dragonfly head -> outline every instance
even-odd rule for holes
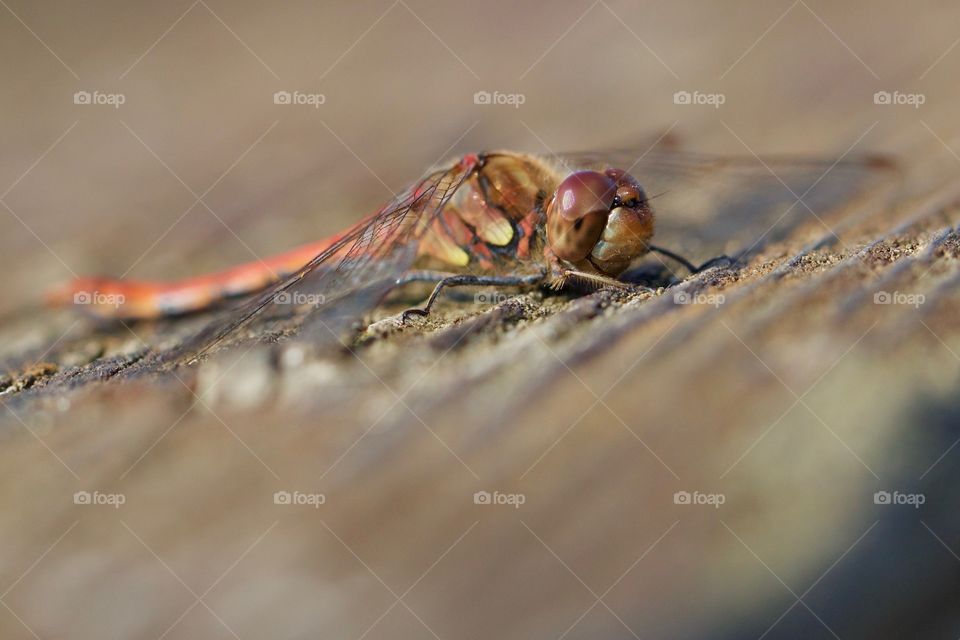
[[[626,270],[631,261],[647,252],[649,243],[654,231],[654,215],[643,188],[632,176],[619,169],[608,169],[604,172],[590,171],[579,171],[572,173],[561,182],[547,208],[547,241],[554,254],[578,268],[589,271],[596,270],[607,276],[616,277]]]

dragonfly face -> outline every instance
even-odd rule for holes
[[[595,271],[610,277],[616,277],[626,270],[631,261],[647,252],[649,243],[654,231],[654,215],[643,189],[632,176],[619,169],[608,169],[604,172],[590,171],[579,171],[572,173],[561,182],[547,208],[547,240],[549,247],[557,257],[582,270]]]

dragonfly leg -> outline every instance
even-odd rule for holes
[[[691,274],[695,274],[722,262],[726,262],[732,264],[736,262],[733,258],[723,255],[715,257],[697,266],[685,258],[678,254],[658,246],[650,245],[648,249],[652,252],[658,253],[674,260],[683,265]]]
[[[598,287],[611,287],[621,289],[637,289],[638,287],[632,284],[625,282],[600,274],[568,269],[562,270],[562,277],[559,282],[560,286],[557,288],[562,288],[565,283],[570,279],[578,280],[589,283]],[[649,289],[642,286],[642,289]]]
[[[409,308],[402,313],[404,319],[411,315],[427,316],[432,306],[443,289],[447,287],[464,286],[499,286],[512,287],[537,284],[543,280],[543,274],[534,274],[522,276],[501,276],[459,274],[444,276],[438,281],[433,291],[422,307]],[[430,278],[422,277],[419,282]],[[412,277],[419,272],[411,272]],[[404,280],[406,282],[418,281],[418,280]]]
[[[396,286],[399,287],[412,283],[419,282],[435,282],[440,281],[446,278],[455,276],[455,273],[432,270],[413,270],[407,272],[396,281]]]

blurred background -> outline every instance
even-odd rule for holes
[[[11,638],[560,638],[702,637],[757,638],[958,637],[960,522],[955,513],[958,474],[955,204],[959,184],[960,6],[953,2],[708,1],[448,2],[414,0],[341,2],[62,2],[3,0],[0,10],[0,258],[4,352],[50,346],[75,319],[36,309],[46,289],[76,275],[176,278],[255,259],[331,233],[382,203],[437,162],[484,148],[547,152],[640,146],[668,135],[690,150],[743,156],[889,153],[901,168],[896,201],[855,221],[837,245],[795,261],[796,274],[774,271],[810,240],[793,238],[723,284],[731,303],[709,318],[703,309],[632,306],[610,316],[584,302],[537,326],[451,348],[450,335],[331,362],[279,379],[268,356],[255,351],[166,381],[108,386],[31,405],[5,401],[2,441],[0,635]],[[870,305],[877,288],[927,296],[924,308]],[[123,504],[75,504],[76,491],[123,497]],[[274,503],[275,492],[324,497],[324,505]],[[475,504],[476,491],[512,497],[513,504]]]

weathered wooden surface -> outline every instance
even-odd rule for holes
[[[398,4],[322,81],[316,80],[390,5],[346,9],[293,7],[283,16],[251,7],[198,5],[126,77],[114,82],[189,5],[132,15],[103,7],[83,17],[12,2],[11,7],[84,81],[78,82],[8,13],[3,32],[27,68],[55,78],[56,92],[9,62],[10,81],[46,94],[15,98],[2,174],[12,185],[74,120],[81,122],[8,192],[0,259],[6,271],[2,340],[11,371],[2,385],[0,627],[2,637],[322,637],[355,638],[956,637],[960,542],[958,428],[958,168],[956,7],[886,3],[652,7],[598,3],[562,37],[589,6],[520,9]],[[456,142],[455,151],[480,147],[587,148],[675,128],[693,148],[733,153],[881,151],[898,157],[892,197],[832,211],[792,210],[797,225],[735,268],[712,270],[658,294],[523,295],[492,307],[449,300],[421,325],[369,335],[351,352],[320,358],[271,346],[243,346],[163,377],[129,373],[154,350],[193,331],[200,322],[100,328],[72,315],[31,309],[41,289],[74,271],[178,275],[270,252],[334,227],[388,195],[364,164],[396,189]],[[119,112],[79,111],[67,99],[75,89],[117,84],[129,98]],[[318,85],[328,98],[323,110],[277,111],[271,92]],[[277,120],[274,129],[155,248],[138,258],[221,173]],[[522,109],[474,107],[473,91],[515,88],[527,97]],[[679,89],[724,92],[723,108],[674,106],[671,93]],[[876,90],[924,93],[923,107],[873,105]],[[274,504],[276,490],[326,496],[321,506]],[[122,506],[73,504],[77,490],[124,496]],[[874,504],[877,490],[924,496],[922,506]],[[477,490],[524,496],[520,506],[474,504]],[[674,504],[677,491],[724,496],[720,506]],[[675,304],[675,292],[723,297],[721,304]],[[63,386],[90,373],[116,379],[66,392]],[[279,83],[212,14],[213,11],[284,80]],[[682,231],[665,225],[666,240],[683,245]],[[106,38],[105,50],[83,40]]]

